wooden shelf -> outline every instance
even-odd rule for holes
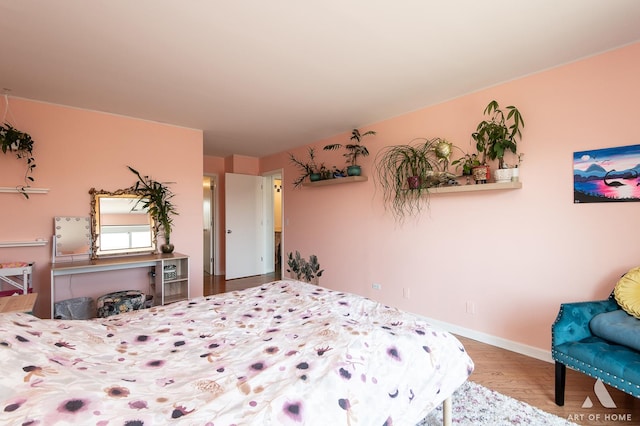
[[[350,176],[346,177],[321,180],[313,182],[306,182],[301,185],[308,187],[324,186],[329,185],[341,184],[359,182],[364,182],[369,179],[365,176]]]
[[[429,188],[428,192],[432,194],[463,192],[488,191],[493,190],[522,189],[522,182],[518,181],[516,182],[494,183],[463,185],[454,185],[450,186]]]

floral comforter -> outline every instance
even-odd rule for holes
[[[235,425],[413,425],[455,391],[470,376],[474,365],[458,340],[450,334],[429,326],[421,317],[379,304],[366,298],[294,281],[277,281],[259,287],[197,299],[106,318],[84,321],[42,320],[24,313],[0,314],[0,423],[15,425],[150,425],[173,424],[224,426]]]

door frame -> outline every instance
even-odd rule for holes
[[[280,179],[282,183],[281,196],[281,209],[280,213],[281,217],[281,256],[283,252],[285,228],[284,215],[285,208],[284,191],[284,169],[280,168],[262,173],[263,177],[269,178],[270,190],[264,192],[270,194],[270,203],[265,201],[266,204],[271,206],[270,213],[271,216],[268,222],[272,225],[271,230],[273,233],[274,229],[273,225],[275,220],[273,214],[274,197],[273,194],[274,179]],[[283,277],[284,269],[284,258],[283,256],[280,266],[280,276]],[[275,265],[275,255],[274,257],[274,263]]]
[[[220,226],[219,219],[219,213],[220,203],[218,189],[219,178],[218,174],[208,173],[204,173],[203,176],[210,179],[211,183],[212,201],[213,199],[212,208],[212,226],[211,239],[212,249],[211,254],[213,258],[213,275],[222,275],[220,265],[220,258],[218,250],[220,240],[219,233]]]

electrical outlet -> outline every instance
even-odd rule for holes
[[[410,298],[410,288],[403,288],[403,298],[408,299]]]
[[[466,304],[466,313],[473,315],[476,313],[476,309],[475,302],[471,301],[467,301]]]
[[[380,283],[373,283],[372,285],[372,289],[377,290],[381,290],[382,287]]]

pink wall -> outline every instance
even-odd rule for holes
[[[90,212],[89,188],[112,190],[130,187],[137,179],[125,166],[130,165],[142,173],[161,181],[171,181],[179,214],[175,217],[172,238],[176,251],[191,255],[191,295],[202,295],[202,132],[153,122],[10,97],[8,118],[16,118],[12,124],[31,135],[35,141],[34,152],[36,163],[34,187],[49,188],[49,194],[33,194],[28,201],[18,194],[0,194],[0,241],[23,241],[41,238],[49,240],[47,246],[28,248],[0,248],[0,261],[26,260],[35,261],[34,288],[39,294],[36,310],[38,316],[49,317],[51,241],[54,216],[88,216]],[[59,286],[69,295],[77,297],[92,288],[95,297],[105,292],[93,286],[100,280],[110,281],[113,290],[134,285],[137,273],[124,276],[74,276],[72,285]],[[10,156],[0,154],[0,186],[20,185],[25,164]],[[0,114],[4,116],[4,103],[0,108]]]
[[[637,225],[639,203],[597,204],[573,204],[572,155],[574,151],[638,144],[636,125],[640,87],[640,43],[523,78],[395,118],[365,126],[361,130],[377,130],[377,136],[365,140],[372,154],[361,161],[369,182],[293,190],[292,181],[298,174],[283,153],[261,159],[261,171],[284,168],[284,253],[299,249],[303,255],[317,254],[325,273],[320,281],[323,286],[353,292],[459,327],[543,350],[550,348],[550,327],[562,302],[606,298],[620,275],[640,262]],[[496,99],[502,106],[516,104],[527,122],[519,149],[526,154],[521,169],[522,190],[431,195],[429,209],[400,227],[386,211],[372,179],[373,158],[383,146],[406,143],[417,137],[445,137],[467,151],[471,136],[489,100]],[[338,165],[344,163],[339,154],[320,150],[326,143],[347,143],[349,133],[310,144],[319,150],[320,161]],[[467,302],[475,303],[475,314],[466,313]],[[303,157],[306,148],[302,146],[292,152]],[[371,290],[374,282],[382,284],[382,290]],[[403,288],[409,288],[410,298],[403,298]]]

